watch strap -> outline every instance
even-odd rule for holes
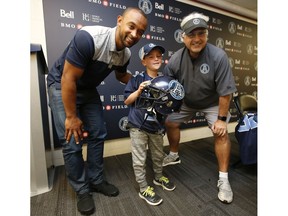
[[[226,123],[227,117],[225,116],[218,116],[218,120],[225,121]]]

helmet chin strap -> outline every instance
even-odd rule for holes
[[[148,118],[149,117],[151,117],[156,124],[157,122],[157,124],[159,128],[157,132],[157,134],[162,134],[164,137],[165,133],[165,129],[164,128],[160,123],[157,118],[157,113],[155,109],[153,108],[155,107],[149,107],[146,109],[147,111],[145,115],[145,117],[139,129],[140,129],[141,131],[142,127]],[[161,115],[160,113],[159,115]]]

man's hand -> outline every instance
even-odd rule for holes
[[[212,132],[218,136],[224,136],[227,132],[227,124],[226,122],[221,120],[217,120],[212,126],[211,128]]]
[[[66,118],[65,123],[65,138],[67,143],[69,142],[73,134],[76,144],[79,144],[80,140],[83,140],[83,124],[81,120],[77,117],[73,117],[75,118]]]

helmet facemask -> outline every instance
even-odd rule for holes
[[[159,76],[151,80],[151,83],[146,86],[136,103],[136,108],[143,108],[148,110],[155,109],[159,113],[163,115],[167,115],[173,112],[178,112],[182,104],[182,100],[184,97],[184,89],[182,85],[176,80],[168,76]]]

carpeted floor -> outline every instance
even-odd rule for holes
[[[105,173],[107,180],[117,186],[121,193],[116,197],[107,197],[101,194],[93,193],[94,200],[96,205],[96,212],[92,215],[97,216],[148,216],[152,215],[157,216],[242,216],[257,216],[257,165],[240,165],[236,167],[231,167],[229,173],[229,178],[234,194],[234,201],[230,204],[224,204],[219,201],[217,197],[217,182],[218,178],[217,163],[214,152],[213,137],[191,141],[180,145],[181,164],[164,167],[164,174],[170,178],[176,184],[176,188],[173,192],[164,191],[158,186],[153,185],[156,191],[163,199],[163,203],[158,206],[150,206],[143,200],[139,198],[138,193],[139,188],[135,180],[132,167],[131,154],[125,154],[104,158],[105,168]],[[31,197],[31,204],[30,208],[31,216],[76,216],[81,215],[77,210],[77,205],[76,196],[66,179],[64,166],[55,167],[55,173],[53,189],[49,192]],[[231,165],[239,160],[238,145],[233,133],[229,134],[232,142]],[[153,174],[150,156],[147,162],[147,178],[152,184]],[[164,151],[168,152],[168,147],[165,145]]]

